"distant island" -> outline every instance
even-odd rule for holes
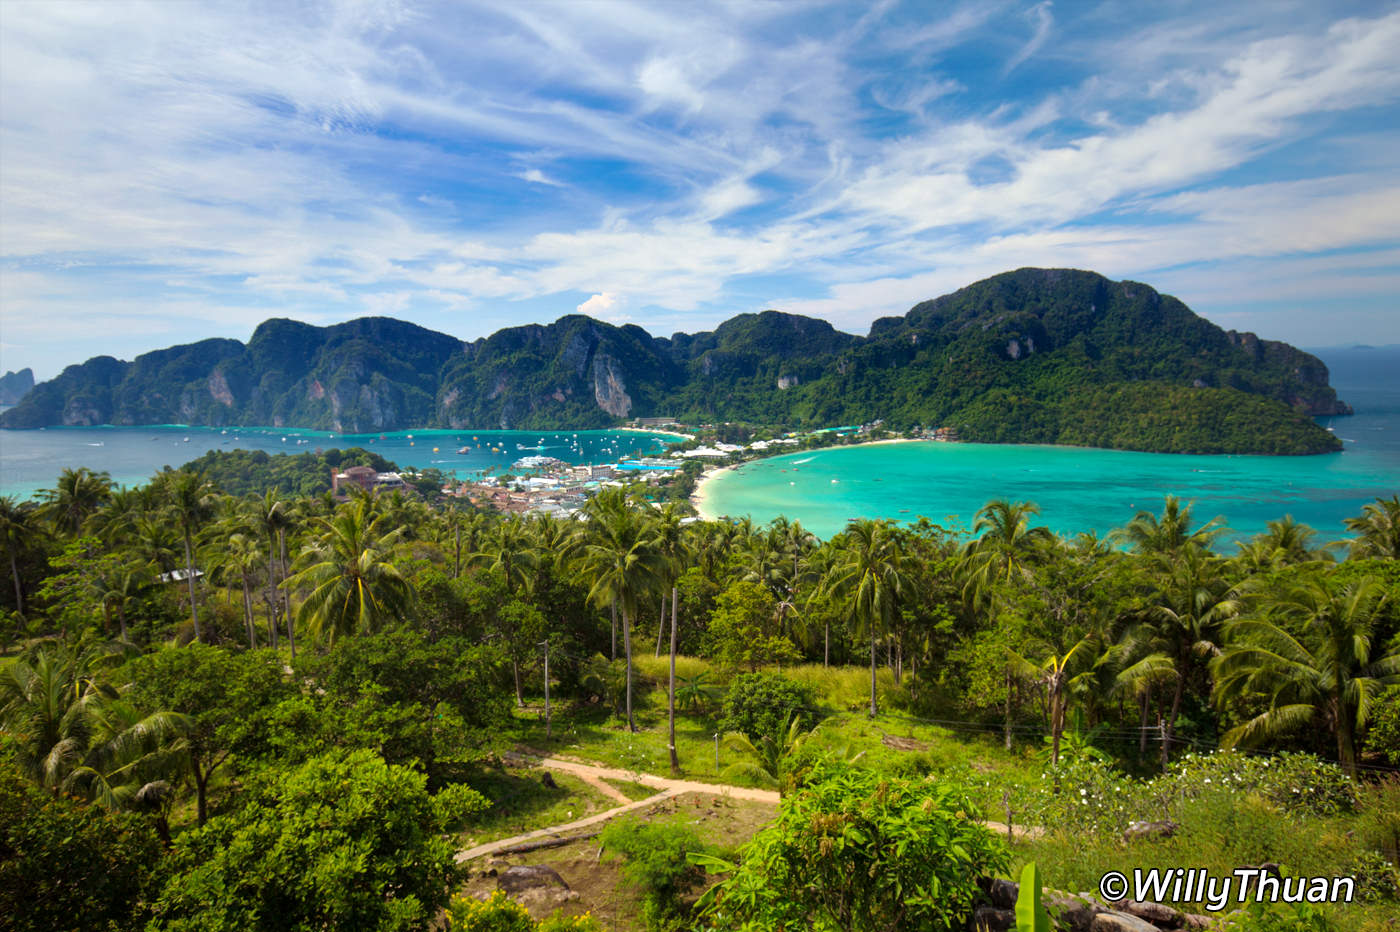
[[[0,378],[0,404],[7,405],[13,405],[19,403],[26,394],[34,387],[35,383],[32,370],[28,368],[24,368],[18,371],[7,371]]]
[[[839,332],[825,321],[773,311],[735,316],[711,332],[655,337],[636,325],[613,326],[578,314],[550,324],[513,327],[470,342],[390,318],[364,318],[324,328],[278,318],[262,323],[248,343],[216,338],[144,354],[129,362],[97,356],[28,391],[17,406],[0,415],[0,428],[175,423],[213,426],[286,425],[358,433],[418,428],[585,429],[617,426],[631,419],[663,416],[694,424],[736,421],[797,428],[882,421],[891,430],[950,428],[962,441],[1052,443],[1159,452],[1303,454],[1340,450],[1340,441],[1311,418],[1352,412],[1329,385],[1328,368],[1316,357],[1286,344],[1222,329],[1149,286],[1076,270],[1027,268],[1000,274],[874,323],[866,337]]]

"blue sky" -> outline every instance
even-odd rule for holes
[[[503,327],[581,311],[664,335],[710,328],[733,314],[770,307],[822,317],[849,331],[999,271],[1029,265],[1087,268],[1152,284],[1222,325],[1306,345],[1400,342],[1400,5],[1367,3],[769,2],[418,2],[232,3],[6,0],[0,14],[0,370],[32,365],[41,379],[100,352],[121,356],[210,336],[246,337],[270,315],[326,324],[368,314],[396,315],[470,340]]]

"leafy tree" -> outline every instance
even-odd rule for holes
[[[166,648],[136,660],[131,671],[137,697],[149,707],[168,709],[186,716],[189,723],[185,731],[184,767],[195,788],[198,824],[203,825],[209,818],[208,791],[211,778],[236,752],[252,752],[263,738],[270,711],[280,699],[291,694],[293,688],[283,677],[280,658],[272,651],[233,652],[208,645],[192,644],[184,649]]]
[[[743,850],[737,868],[714,859],[704,861],[712,867],[733,869],[732,875],[708,891],[701,901],[706,917],[719,927],[751,931],[798,927],[823,932],[901,932],[905,930],[950,930],[964,927],[980,894],[975,878],[1005,871],[1010,861],[1003,841],[976,821],[977,809],[961,791],[947,784],[904,780],[845,765],[821,765],[804,788],[784,798],[777,819],[759,832]]]
[[[755,742],[764,736],[775,736],[784,731],[793,715],[805,713],[809,715],[814,702],[811,689],[778,673],[749,673],[737,676],[731,683],[723,704],[723,714],[719,724],[721,730],[742,733]]]
[[[730,668],[746,666],[753,671],[766,664],[794,663],[802,659],[798,648],[787,638],[777,633],[776,604],[770,590],[757,582],[742,580],[733,583],[717,597],[715,611],[711,618],[708,635],[711,654],[722,666]]]
[[[0,764],[0,912],[7,928],[22,932],[119,932],[138,926],[143,901],[153,891],[156,868],[161,858],[161,845],[148,822],[136,815],[112,812],[40,789],[22,777],[8,760]]]
[[[486,809],[487,800],[464,788],[430,797],[422,774],[387,763],[370,751],[359,750],[315,756],[289,772],[264,771],[248,785],[245,805],[179,837],[172,854],[171,877],[154,905],[150,931],[201,929],[292,930],[319,928],[387,932],[423,929],[448,901],[449,889],[458,877],[453,846],[442,832],[470,812]]]
[[[566,917],[560,910],[543,920],[535,921],[524,907],[510,899],[503,891],[497,890],[485,901],[460,894],[453,897],[447,911],[453,932],[605,932],[604,928],[590,915]]]

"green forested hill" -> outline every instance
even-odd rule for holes
[[[360,432],[416,427],[584,428],[608,426],[632,417],[666,415],[693,422],[745,420],[801,427],[884,420],[892,427],[950,426],[971,441],[1066,443],[1169,452],[1311,453],[1339,449],[1338,440],[1311,421],[1312,415],[1349,413],[1329,386],[1326,366],[1292,346],[1222,329],[1147,286],[1074,270],[1020,269],[917,305],[902,317],[877,320],[866,338],[842,333],[823,321],[770,311],[736,316],[711,332],[656,338],[634,325],[618,327],[575,314],[550,324],[510,328],[470,343],[389,318],[366,318],[322,329],[282,319],[265,322],[246,346],[231,340],[209,340],[147,354],[130,363],[100,356],[38,386],[0,421],[6,427],[109,423],[271,424]]]

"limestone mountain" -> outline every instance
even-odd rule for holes
[[[0,378],[0,404],[11,405],[16,404],[34,387],[35,383],[32,370],[28,368],[24,368],[17,371],[7,371]]]
[[[891,426],[954,426],[968,440],[1063,443],[1170,452],[1320,452],[1340,447],[1310,416],[1349,413],[1330,386],[1322,361],[1288,345],[1222,329],[1147,286],[1074,270],[1023,269],[996,276],[917,306],[901,317],[877,320],[866,337],[842,333],[824,321],[771,311],[736,316],[710,332],[654,337],[636,325],[616,326],[574,314],[547,325],[514,326],[470,343],[390,318],[368,318],[323,328],[281,319],[264,322],[246,345],[233,340],[210,340],[146,354],[129,363],[98,356],[34,388],[20,405],[0,416],[0,426],[168,423],[301,426],[355,433],[407,428],[596,428],[641,416],[669,415],[690,422],[742,420],[799,427],[883,420]]]

